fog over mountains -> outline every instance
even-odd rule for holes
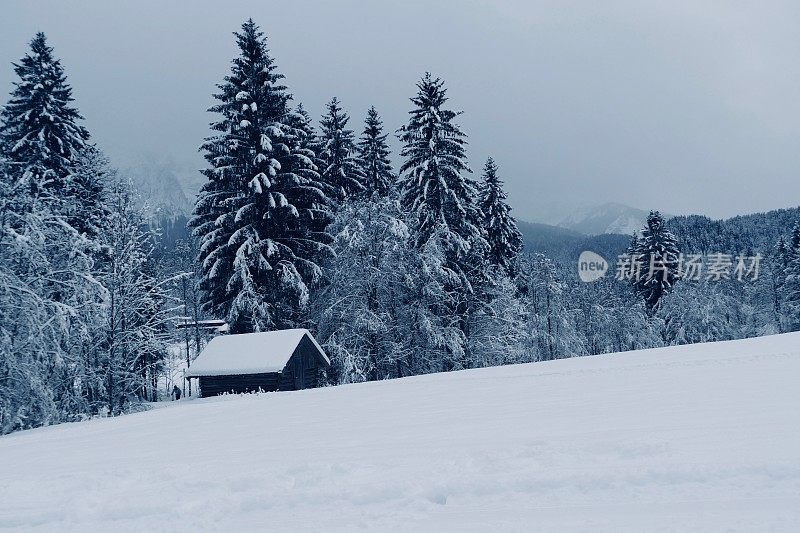
[[[619,234],[630,234],[641,229],[648,215],[648,211],[619,203],[607,203],[601,205],[585,207],[577,209],[556,222],[556,225],[582,233],[590,235],[595,235],[612,233]],[[668,218],[672,215],[662,213]]]
[[[192,173],[178,166],[169,157],[141,156],[137,163],[121,169],[122,173],[129,178],[139,194],[140,199],[147,207],[147,211],[154,217],[171,217],[189,214],[202,181],[199,171]],[[542,225],[559,227],[572,232],[577,235],[630,234],[641,229],[649,211],[616,202],[611,202],[598,205],[578,207],[570,207],[564,206],[544,212],[527,223],[529,229],[536,227],[541,230]],[[561,232],[548,230],[544,233],[555,236]],[[567,237],[570,233],[565,231],[560,237]],[[663,213],[667,219],[673,215]]]

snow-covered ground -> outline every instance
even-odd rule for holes
[[[470,371],[298,392],[184,401],[145,413],[34,430],[0,437],[0,528],[47,531],[236,531],[253,530],[552,531],[757,530],[800,531],[800,333],[749,340],[671,348]]]

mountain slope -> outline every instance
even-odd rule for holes
[[[565,228],[539,223],[516,221],[523,236],[524,244],[524,251],[530,253],[542,253],[551,259],[564,264],[572,264],[576,263],[581,252],[588,250],[598,253],[608,260],[612,261],[619,255],[624,253],[631,240],[630,235],[624,235],[607,233],[595,235],[585,235]]]
[[[581,233],[593,235],[608,233],[630,235],[635,231],[640,231],[646,221],[648,212],[644,210],[617,203],[608,203],[600,205],[583,208],[577,210],[559,221],[558,225]]]
[[[713,253],[720,252],[733,254],[738,253],[745,253],[749,255],[759,252],[763,255],[772,253],[781,234],[788,239],[792,228],[800,222],[800,207],[795,207],[733,217],[725,220],[713,220],[707,217],[698,215],[673,217],[667,221],[668,227],[678,236],[684,251],[690,252]]]
[[[467,371],[289,393],[183,401],[150,412],[22,432],[0,438],[0,525],[27,531],[200,531],[215,530],[512,531],[797,530],[800,525],[800,346],[800,333],[761,338]]]
[[[518,228],[523,236],[524,250],[528,252],[539,252],[548,255],[552,255],[563,249],[570,248],[583,239],[586,235],[564,228],[541,223],[529,222],[519,220],[517,223]]]

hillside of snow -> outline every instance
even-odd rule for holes
[[[670,348],[476,370],[296,392],[181,401],[145,413],[32,430],[0,437],[0,529],[27,531],[323,531],[713,531],[800,531],[800,332],[748,340]]]

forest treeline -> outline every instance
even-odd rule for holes
[[[212,133],[202,144],[206,178],[188,222],[190,234],[167,224],[159,230],[146,218],[132,181],[116,172],[83,125],[63,68],[43,34],[36,34],[26,55],[13,66],[18,77],[0,121],[0,433],[89,417],[120,414],[162,397],[170,360],[179,356],[189,365],[207,338],[198,328],[175,329],[176,321],[192,323],[208,318],[225,319],[231,334],[297,327],[310,328],[333,360],[325,383],[335,384],[774,333],[800,328],[800,229],[783,220],[779,240],[764,250],[727,233],[725,244],[734,252],[765,255],[760,276],[743,282],[735,279],[684,281],[675,255],[704,246],[715,225],[675,218],[667,223],[654,211],[627,252],[645,262],[655,253],[663,268],[646,270],[644,279],[617,279],[611,275],[590,284],[577,281],[576,266],[526,251],[503,188],[502,165],[487,156],[475,174],[467,158],[467,134],[457,122],[461,111],[450,109],[444,80],[426,72],[410,92],[408,122],[388,131],[374,106],[366,110],[363,125],[355,127],[339,98],[333,97],[317,124],[292,96],[259,28],[249,19],[235,35],[239,51],[214,94]],[[401,151],[391,155],[389,135],[397,137]]]

